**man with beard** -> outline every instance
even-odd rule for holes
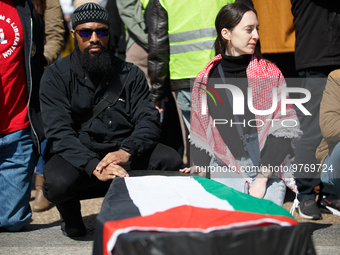
[[[151,101],[147,83],[144,74],[139,68],[116,57],[108,50],[109,40],[109,15],[105,9],[95,3],[87,3],[77,8],[72,17],[72,28],[71,33],[75,42],[75,51],[46,69],[41,81],[40,98],[44,129],[48,143],[47,162],[44,169],[44,175],[45,179],[43,189],[45,197],[55,204],[61,216],[61,228],[64,235],[71,237],[85,235],[86,229],[83,223],[80,210],[80,199],[91,198],[105,195],[113,178],[117,177],[128,177],[128,170],[178,170],[181,164],[181,159],[176,151],[157,142],[160,133],[157,115],[158,111]],[[105,105],[100,110],[100,105]]]

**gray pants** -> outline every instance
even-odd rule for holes
[[[210,173],[211,179],[221,183],[227,186],[243,193],[248,193],[249,189],[249,185],[245,179],[242,176],[235,172],[229,171],[215,171]],[[283,181],[277,177],[273,175],[267,182],[266,192],[263,198],[271,201],[280,206],[284,205],[283,204],[286,191],[286,187]],[[257,175],[257,171],[251,171],[252,167],[254,166],[250,158],[251,157],[242,157],[241,160],[237,160],[240,165],[250,178],[252,183],[254,182]],[[224,166],[223,162],[216,158],[212,158],[209,166],[215,166],[214,170],[215,169],[222,169],[216,166]]]

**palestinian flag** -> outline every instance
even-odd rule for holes
[[[163,176],[143,176],[137,177],[118,178],[114,179],[103,203],[102,210],[97,220],[106,219],[102,224],[103,228],[102,235],[103,254],[111,254],[119,235],[133,231],[183,232],[197,232],[208,233],[213,231],[263,226],[273,224],[281,226],[291,226],[299,223],[284,209],[267,200],[255,198],[247,194],[243,194],[215,181],[201,177]],[[106,212],[111,212],[108,216]]]

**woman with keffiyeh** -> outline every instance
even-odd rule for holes
[[[195,81],[192,91],[192,105],[190,138],[193,149],[192,156],[195,166],[210,166],[210,178],[237,190],[259,198],[268,199],[281,206],[284,200],[286,185],[296,192],[297,191],[294,179],[290,172],[289,153],[291,149],[292,139],[298,138],[301,134],[297,117],[292,105],[287,105],[285,116],[281,112],[281,92],[286,86],[283,75],[275,65],[265,60],[256,51],[256,46],[259,39],[258,30],[258,23],[256,11],[244,4],[235,3],[224,6],[217,15],[215,23],[217,34],[215,45],[216,55],[198,75]],[[244,111],[240,114],[232,114],[236,110],[232,101],[241,98],[227,89],[216,89],[215,84],[230,84],[236,86],[238,91],[242,91],[244,98]],[[252,106],[257,112],[249,110],[248,95],[252,100]],[[258,113],[269,109],[274,109],[265,116]],[[189,169],[183,169],[182,172],[189,172]],[[245,149],[247,141],[250,146]]]

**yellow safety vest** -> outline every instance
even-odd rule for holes
[[[142,3],[143,9],[143,13],[144,11],[147,7],[149,3],[149,0],[140,0],[140,2]]]
[[[214,48],[214,43],[217,35],[215,28],[215,20],[218,13],[223,6],[235,2],[235,0],[192,0],[188,1],[168,0],[159,0],[162,7],[167,11],[168,17],[168,28],[170,52],[170,61],[169,65],[170,73],[170,79],[174,80],[190,78],[194,78],[215,55]]]

